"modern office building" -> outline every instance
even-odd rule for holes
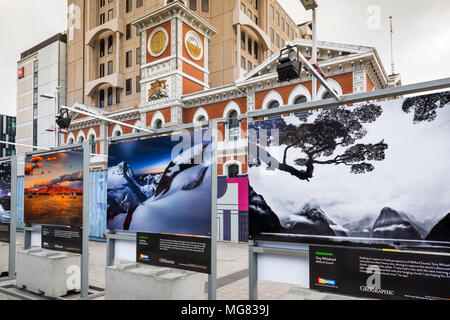
[[[9,116],[5,115],[0,115],[0,140],[2,141],[14,143],[16,135],[16,117]],[[0,144],[0,158],[13,155],[17,152],[14,145],[6,144]]]
[[[16,142],[21,144],[44,147],[52,147],[57,144],[55,133],[48,131],[55,122],[56,103],[56,99],[41,97],[41,95],[46,95],[56,97],[59,90],[59,102],[61,106],[66,103],[66,34],[56,34],[50,38],[21,53],[20,59],[17,63],[17,68],[18,72],[17,79],[17,135]],[[33,150],[27,147],[17,147],[17,154],[21,154]]]

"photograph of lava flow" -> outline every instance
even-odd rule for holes
[[[387,244],[401,248],[411,248],[447,251],[450,244],[450,91],[434,94],[340,108],[332,108],[312,113],[301,113],[287,117],[280,117],[252,123],[249,128],[249,229],[251,239],[311,243],[326,243],[370,246]]]
[[[82,227],[83,205],[83,153],[80,151],[70,151],[38,156],[27,157],[25,163],[25,172],[24,185],[25,189],[24,200],[24,222],[30,224],[40,224],[78,227]]]
[[[10,223],[10,212],[11,190],[11,162],[7,161],[9,162],[4,162],[0,163],[0,223]]]
[[[109,147],[107,195],[107,221],[108,229],[115,230],[124,230],[151,233],[163,233],[184,235],[211,236],[211,139],[206,138],[208,130],[196,132],[201,137],[193,139],[195,133],[187,133],[183,135],[152,138],[114,144]]]

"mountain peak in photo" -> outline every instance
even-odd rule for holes
[[[421,236],[414,226],[412,224],[406,214],[403,213],[402,215],[397,211],[388,207],[384,207],[381,211],[379,216],[374,223],[373,228],[372,238],[398,239],[413,240],[422,240]]]
[[[45,187],[37,191],[36,194],[58,195],[65,194],[81,194],[82,190],[70,188],[71,187],[67,187],[56,185],[51,185],[46,187]]]

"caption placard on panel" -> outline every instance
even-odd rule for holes
[[[160,234],[137,233],[137,254],[136,261],[142,263],[158,266],[174,268],[192,271],[209,274],[211,273],[211,238]]]
[[[310,288],[324,292],[353,295],[378,299],[404,299],[437,300],[450,299],[450,255],[444,254],[420,253],[386,249],[363,249],[357,248],[310,246]]]
[[[41,230],[41,234],[42,248],[50,250],[68,252],[79,254],[83,253],[82,252],[82,229],[80,228],[63,227],[57,226],[47,226],[43,225]]]

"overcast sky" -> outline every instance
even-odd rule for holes
[[[406,84],[442,78],[450,76],[450,6],[450,0],[317,0],[319,4],[318,15],[318,40],[376,47],[383,61],[387,72],[390,72],[389,16],[394,16],[394,43],[396,71],[402,73],[403,83]],[[3,99],[0,105],[0,114],[15,115],[17,64],[21,53],[53,35],[66,29],[67,0],[16,0],[12,1],[2,0],[0,4],[0,40],[3,44],[0,56],[0,95]],[[304,11],[299,0],[278,0],[299,24],[311,19],[311,14]]]

